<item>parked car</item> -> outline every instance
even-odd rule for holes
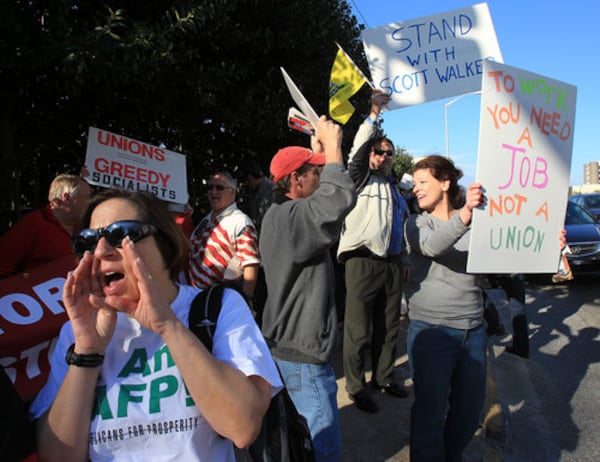
[[[570,200],[574,202],[585,209],[591,214],[592,214],[597,221],[600,221],[600,193],[584,193],[572,196]]]
[[[570,199],[567,204],[567,210],[565,220],[565,228],[567,232],[567,243],[572,253],[567,256],[571,269],[575,275],[580,274],[600,274],[600,224],[590,213]]]

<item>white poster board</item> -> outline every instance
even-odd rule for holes
[[[363,31],[362,38],[374,86],[383,90],[393,98],[387,106],[390,110],[481,90],[481,78],[483,70],[483,61],[487,59],[503,62],[487,3],[481,3],[473,6],[448,12],[374,28]]]
[[[284,80],[292,98],[302,113],[310,122],[315,129],[320,118],[319,117],[316,112],[287,73],[283,67],[280,67]]]
[[[90,184],[109,188],[113,187],[133,191],[149,191],[161,199],[170,202],[185,204],[189,198],[187,187],[186,162],[184,155],[90,126],[86,154],[86,166],[90,174],[85,178]]]
[[[478,155],[476,178],[483,185],[487,200],[486,206],[474,211],[467,268],[469,273],[554,273],[557,269],[560,255],[558,237],[564,223],[568,194],[576,105],[577,87],[500,63],[486,62],[484,68]]]

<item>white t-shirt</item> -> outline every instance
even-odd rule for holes
[[[135,320],[119,312],[115,333],[107,350],[96,389],[97,397],[92,416],[89,439],[89,458],[93,461],[145,461],[152,460],[195,461],[235,461],[232,442],[218,436],[205,420],[187,391],[182,378],[163,340],[159,335],[144,328]],[[248,308],[239,294],[228,288],[223,294],[223,303],[213,341],[213,355],[248,375],[259,375],[271,384],[272,395],[278,392],[282,385],[278,372],[265,341]],[[65,358],[66,350],[75,341],[70,321],[63,326],[51,360],[51,371],[47,383],[31,405],[30,412],[38,419],[51,406],[68,370]],[[172,307],[178,318],[187,326],[190,305],[198,290],[182,284]],[[73,397],[74,406],[79,397]]]

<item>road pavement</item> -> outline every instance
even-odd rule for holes
[[[490,363],[496,389],[496,400],[501,413],[487,427],[481,426],[465,453],[463,462],[597,462],[600,458],[600,443],[596,442],[597,425],[600,421],[600,388],[597,384],[600,379],[600,292],[597,279],[582,279],[563,284],[551,285],[527,282],[527,305],[531,342],[531,356],[528,360],[506,353],[505,348],[511,341],[508,305],[500,290],[493,295],[508,333],[503,337],[490,337]],[[402,320],[395,377],[407,386],[410,395],[404,400],[378,393],[373,396],[380,407],[379,413],[369,414],[358,410],[349,399],[345,387],[341,362],[341,347],[337,352],[334,362],[338,379],[338,398],[343,447],[342,462],[408,462],[410,409],[413,396],[408,371],[405,343],[408,321]]]

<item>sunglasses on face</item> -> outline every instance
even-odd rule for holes
[[[103,236],[111,247],[120,248],[122,240],[126,237],[130,238],[132,242],[138,242],[146,237],[157,233],[157,229],[152,225],[132,220],[117,221],[106,227],[95,229],[84,229],[72,238],[72,244],[74,252],[81,257],[86,250],[93,252],[99,241]]]
[[[392,157],[394,153],[394,151],[392,150],[386,150],[374,148],[373,151],[376,155],[387,155],[388,157]]]
[[[209,184],[207,187],[208,191],[213,191],[211,190],[215,189],[218,191],[223,191],[223,190],[231,188],[231,187],[218,184]]]

